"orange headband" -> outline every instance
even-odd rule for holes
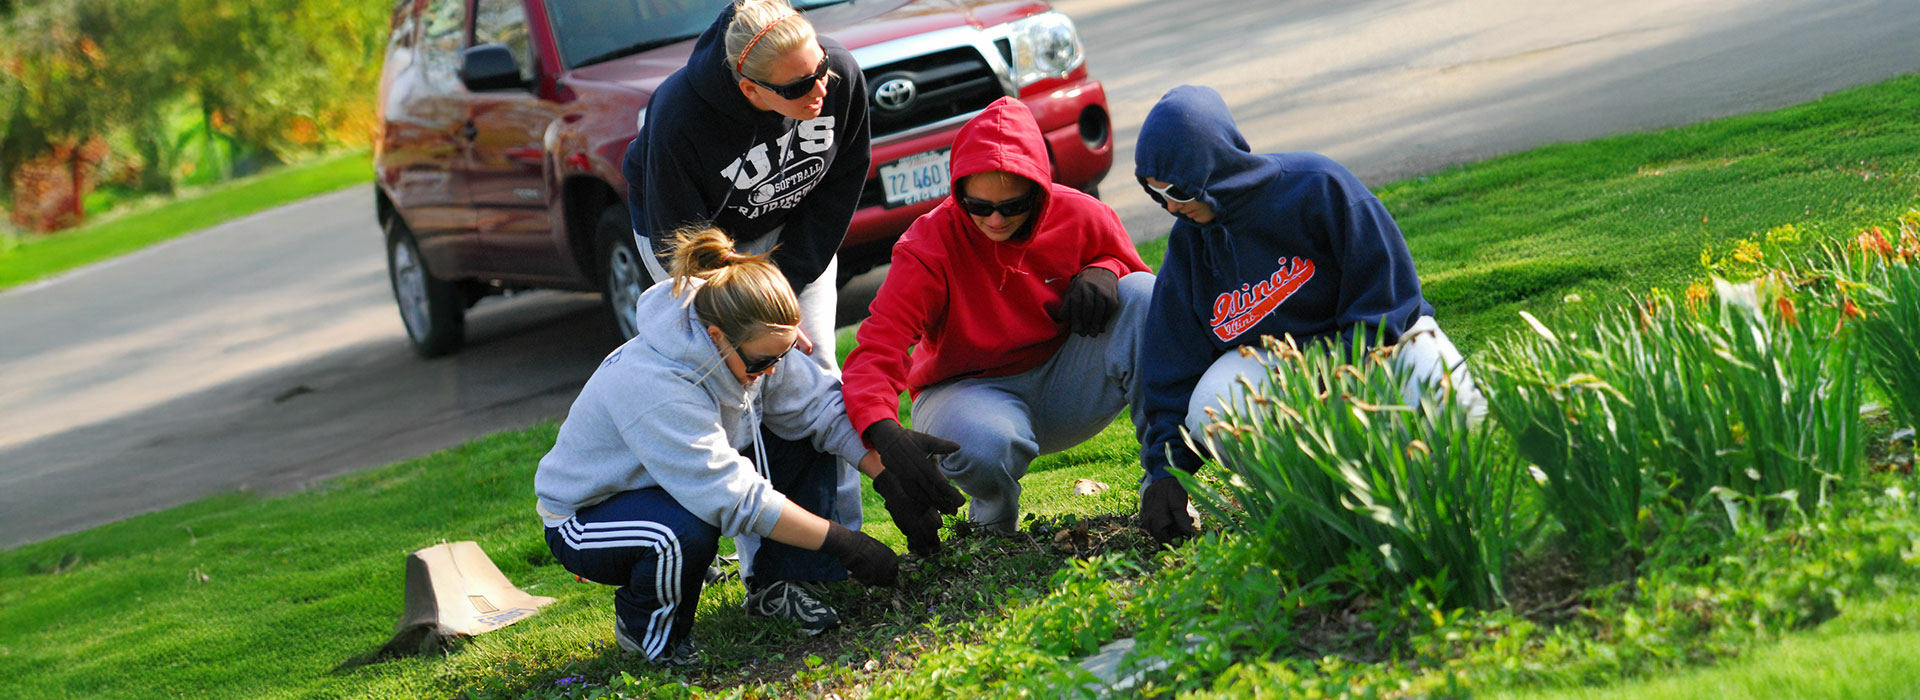
[[[745,59],[749,56],[754,47],[764,34],[787,19],[798,17],[798,12],[780,18],[772,22],[755,34],[746,46],[737,62],[736,69],[736,74],[744,77],[743,67]]]

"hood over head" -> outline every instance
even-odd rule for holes
[[[747,99],[738,86],[738,81],[727,61],[725,35],[736,14],[735,6],[730,2],[710,26],[697,39],[687,65],[683,70],[688,72],[688,81],[696,94],[727,118],[749,124],[755,115],[762,114]]]
[[[675,296],[671,279],[658,282],[638,298],[636,314],[642,325],[635,339],[629,341],[628,345],[639,345],[656,354],[670,366],[678,367],[697,383],[714,383],[715,387],[728,393],[738,392],[744,389],[726,367],[724,355],[707,334],[705,325],[698,317],[692,303],[693,296],[705,284],[704,280],[694,278],[690,280],[683,296]]]
[[[1184,85],[1170,90],[1155,105],[1144,120],[1136,148],[1136,178],[1142,181],[1149,176],[1193,193],[1215,211],[1216,218],[1228,216],[1245,197],[1254,196],[1259,188],[1282,172],[1278,160],[1253,154],[1219,93],[1208,87]]]
[[[962,183],[965,177],[985,172],[1002,171],[1017,175],[1033,182],[1042,200],[1024,227],[1029,231],[1038,226],[1048,202],[1048,189],[1052,180],[1047,148],[1036,120],[1026,104],[1012,97],[1001,97],[965,124],[957,134],[951,151],[949,172],[953,186],[950,198],[954,207],[959,210],[959,198],[963,196]],[[972,220],[962,212],[962,217],[972,226]]]

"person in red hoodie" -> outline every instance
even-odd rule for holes
[[[913,223],[893,247],[891,267],[872,304],[843,372],[843,392],[850,420],[890,468],[934,469],[932,454],[945,454],[936,467],[972,498],[967,517],[977,526],[1010,531],[1017,523],[1020,479],[1035,456],[1069,449],[1100,432],[1138,398],[1135,370],[1140,336],[1154,281],[1114,211],[1093,197],[1051,181],[1046,145],[1030,110],[1017,99],[1001,98],[961,128],[950,154],[953,194]],[[915,552],[937,550],[939,520],[932,496],[881,494]],[[903,429],[897,418],[900,392],[912,393],[915,431]]]

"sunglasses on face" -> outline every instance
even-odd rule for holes
[[[1143,179],[1141,183],[1148,191],[1151,196],[1179,203],[1186,203],[1194,201],[1195,197],[1177,186],[1170,183],[1163,187],[1156,187],[1150,184]]]
[[[823,56],[822,60],[812,75],[803,77],[790,83],[776,85],[749,77],[747,79],[757,85],[772,92],[783,99],[794,100],[805,96],[813,90],[815,84],[826,76],[829,70],[827,58]]]
[[[1008,218],[1024,215],[1034,207],[1038,200],[1037,191],[1031,191],[1027,194],[998,202],[990,202],[986,200],[964,195],[960,197],[960,205],[965,211],[974,216],[985,218],[996,212]]]
[[[790,345],[788,349],[774,355],[763,357],[750,356],[739,348],[737,343],[734,348],[742,363],[744,373],[749,375],[761,373],[773,367],[784,358],[787,353],[797,346],[798,338],[796,337],[794,344]]]

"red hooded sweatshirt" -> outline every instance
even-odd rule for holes
[[[1089,266],[1106,269],[1118,276],[1147,270],[1114,211],[1093,197],[1053,182],[1043,136],[1027,105],[1013,98],[1001,98],[964,126],[957,135],[949,161],[955,191],[937,207],[917,219],[893,247],[891,267],[860,330],[843,372],[845,404],[854,426],[859,432],[882,419],[897,419],[900,391],[916,395],[929,386],[957,378],[1005,376],[1029,370],[1046,362],[1067,339],[1067,328],[1053,319],[1073,276]],[[1043,197],[1024,234],[1000,243],[989,240],[957,202],[963,177],[998,169],[1038,183]]]

